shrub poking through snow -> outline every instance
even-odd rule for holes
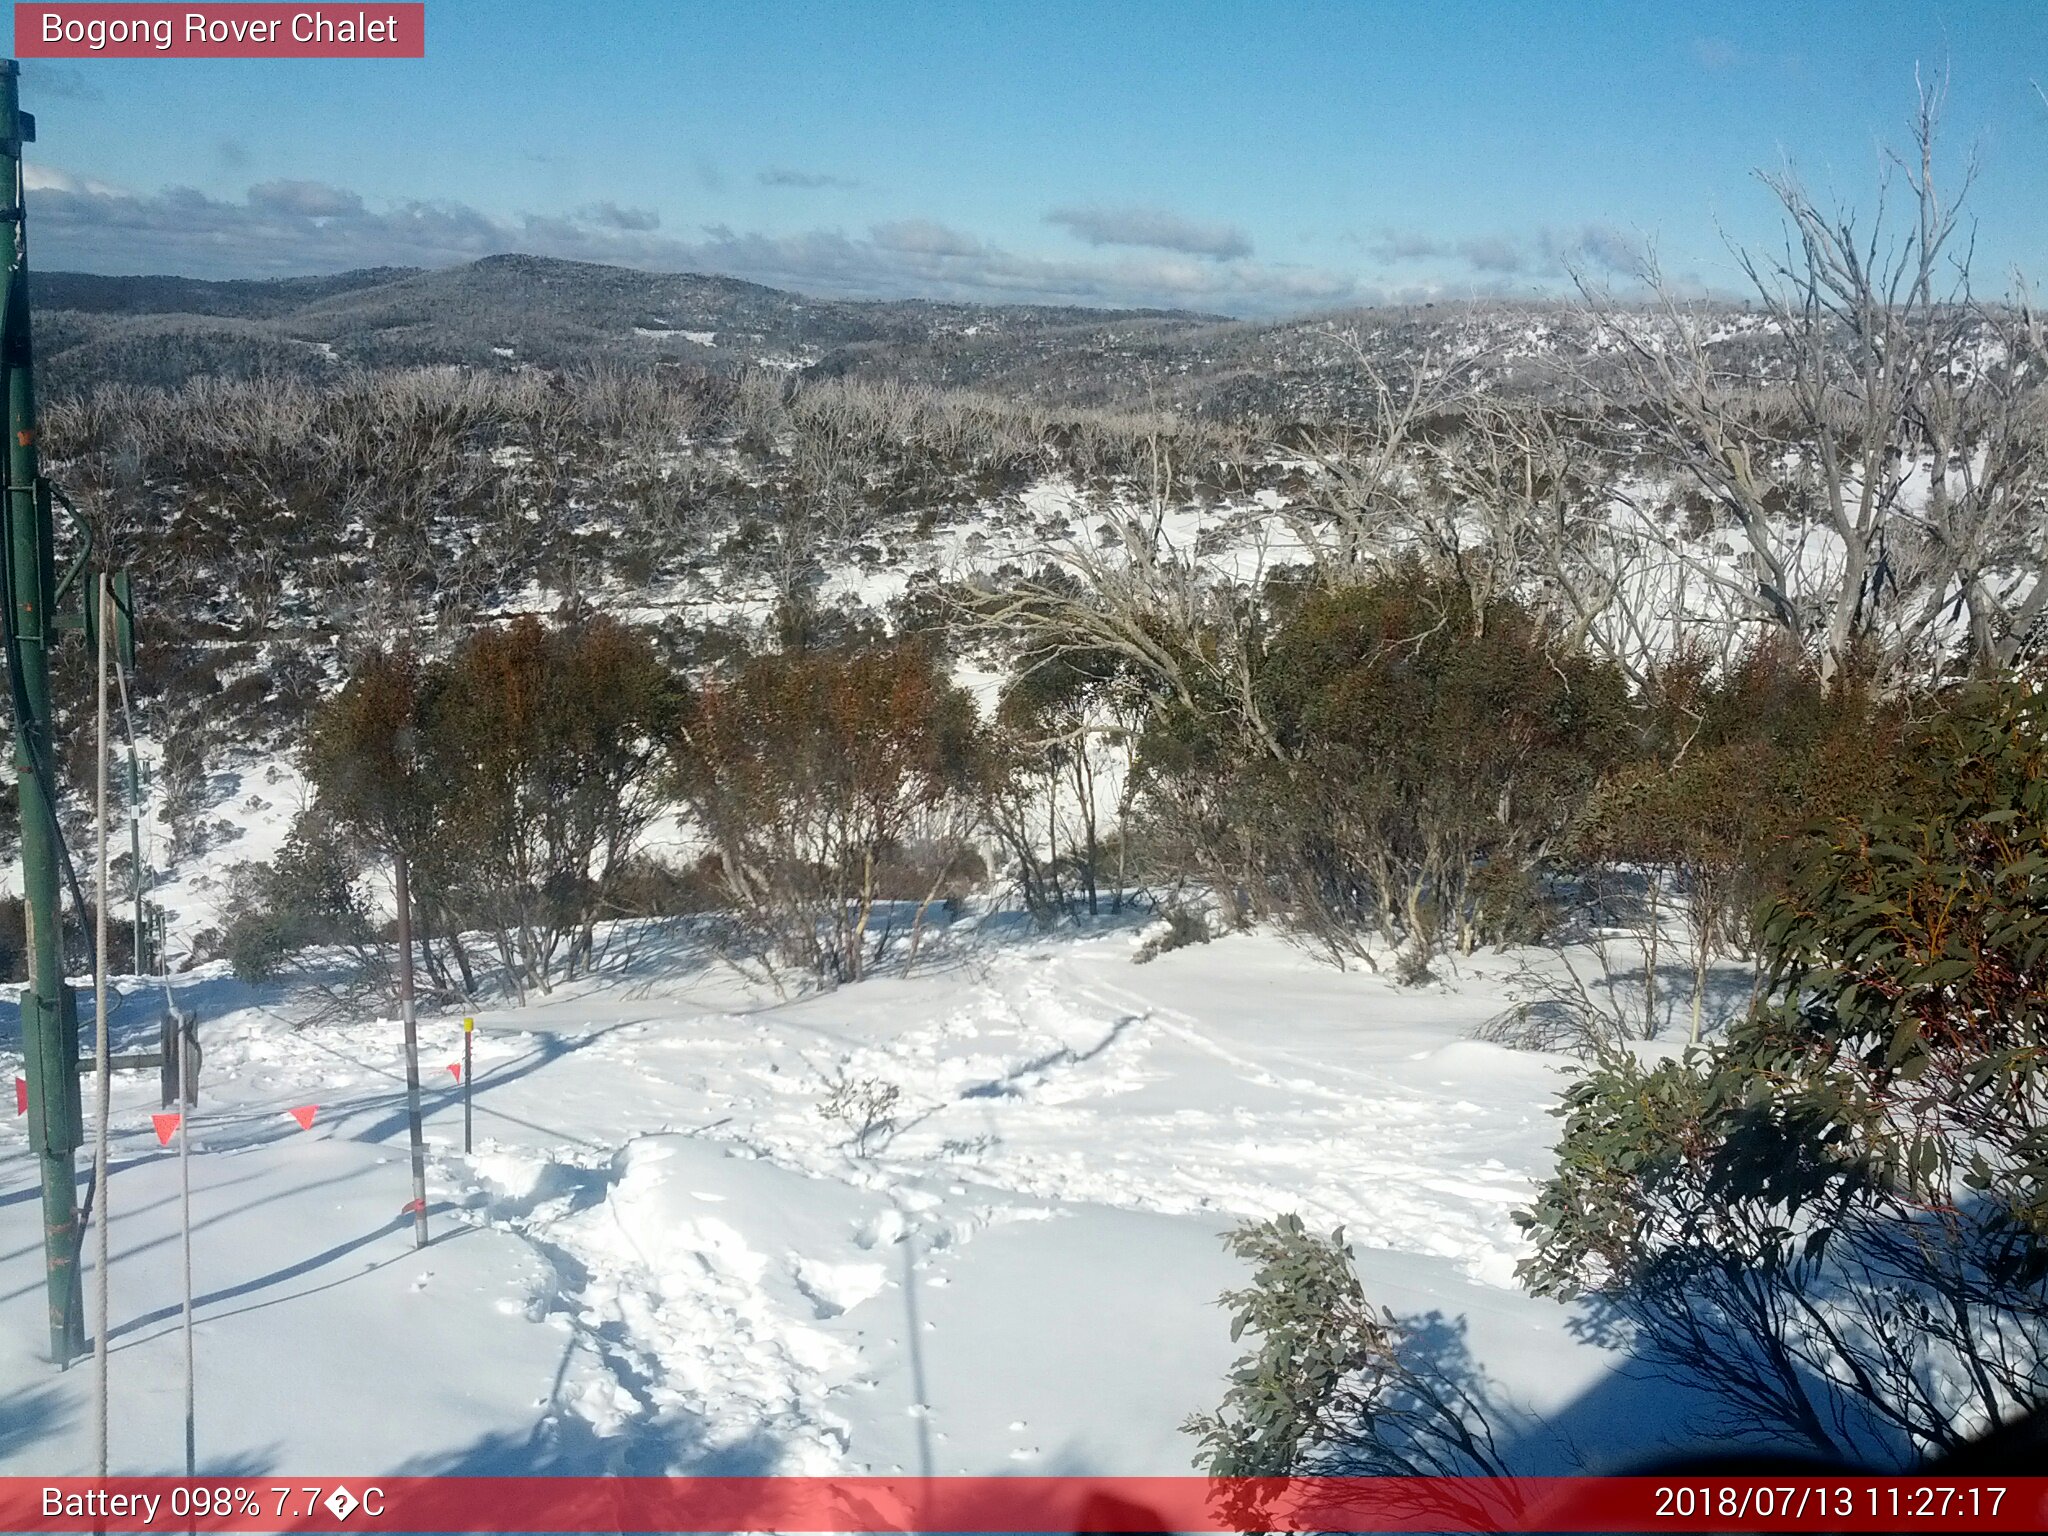
[[[1296,1214],[1269,1220],[1246,1222],[1224,1237],[1232,1252],[1256,1266],[1251,1284],[1220,1299],[1232,1311],[1231,1338],[1254,1340],[1231,1373],[1229,1387],[1217,1412],[1191,1417],[1182,1427],[1202,1445],[1196,1465],[1215,1477],[1281,1477],[1322,1474],[1413,1476],[1503,1475],[1479,1386],[1458,1372],[1433,1371],[1421,1358],[1422,1333],[1366,1299],[1340,1228],[1326,1238],[1309,1231]]]
[[[1206,920],[1201,912],[1184,906],[1173,906],[1164,913],[1164,926],[1145,940],[1133,956],[1133,962],[1139,964],[1147,963],[1163,954],[1193,945],[1209,943],[1211,937]]]
[[[895,1110],[901,1096],[897,1085],[871,1077],[848,1079],[842,1075],[829,1083],[827,1093],[818,1110],[823,1117],[844,1127],[849,1134],[847,1146],[856,1157],[867,1157],[885,1145],[897,1128]]]

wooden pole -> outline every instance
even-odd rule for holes
[[[411,1208],[415,1217],[415,1247],[425,1247],[429,1240],[426,1200],[425,1161],[414,987],[408,859],[402,849],[394,855],[399,956],[399,987],[406,1062],[407,1105],[414,1197]]]
[[[472,1045],[474,1030],[474,1019],[466,1016],[463,1021],[463,1045],[462,1076],[464,1111],[464,1151],[467,1156],[472,1150],[472,1094],[473,1074]]]

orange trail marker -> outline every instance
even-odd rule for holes
[[[302,1129],[311,1129],[317,1110],[317,1106],[309,1104],[292,1108],[288,1112],[299,1124]]]
[[[462,1075],[461,1063],[449,1063],[447,1069],[455,1078],[459,1083]]]
[[[151,1118],[161,1145],[168,1145],[172,1135],[178,1130],[182,1117],[178,1112],[154,1113]]]
[[[17,1076],[16,1083],[17,1115],[26,1115],[28,1106],[28,1086],[25,1078]]]
[[[402,1208],[400,1215],[404,1216],[417,1215],[425,1209],[424,1202],[419,1199],[415,1199]]]

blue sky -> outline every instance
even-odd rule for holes
[[[1875,199],[1882,144],[1903,142],[1919,68],[1951,73],[1946,143],[1957,161],[1974,146],[1978,286],[2002,289],[2010,269],[2048,271],[2048,18],[2039,0],[1965,4],[1239,3],[661,3],[428,0],[424,61],[29,61],[22,96],[42,127],[32,155],[34,260],[44,267],[249,277],[377,264],[442,265],[512,248],[661,269],[717,270],[811,293],[1152,304],[1257,314],[1411,297],[1557,290],[1567,261],[1602,273],[1653,240],[1667,271],[1717,290],[1736,285],[1723,240],[1767,241],[1779,225],[1751,171],[1792,161],[1808,185],[1868,211]]]

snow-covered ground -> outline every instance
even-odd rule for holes
[[[413,1248],[399,1027],[374,1019],[293,1029],[289,1007],[207,968],[174,979],[180,1002],[201,1012],[208,1059],[191,1141],[200,1465],[215,1473],[612,1471],[1177,1473],[1191,1466],[1182,1419],[1217,1404],[1234,1350],[1216,1294],[1247,1277],[1218,1241],[1235,1218],[1295,1210],[1318,1229],[1344,1225],[1371,1297],[1418,1324],[1417,1346],[1492,1402],[1512,1459],[1531,1470],[1617,1465],[1683,1437],[1671,1389],[1574,1329],[1574,1312],[1517,1291],[1512,1213],[1548,1166],[1562,1059],[1472,1042],[1468,1031],[1506,1001],[1506,963],[1469,965],[1452,985],[1415,989],[1322,965],[1272,935],[1233,936],[1134,966],[1135,924],[1035,937],[998,915],[928,951],[917,969],[787,1003],[696,949],[687,932],[650,928],[616,934],[613,971],[535,1004],[477,1015],[474,1154],[462,1153],[459,1019],[423,1021],[432,1245]],[[111,1190],[113,1462],[121,1472],[177,1471],[182,1460],[178,1156],[153,1133],[154,1075],[117,1081]],[[90,1460],[92,1370],[47,1365],[38,1200],[21,1120],[0,1129],[0,1471],[84,1472]],[[859,1153],[821,1106],[834,1080],[896,1087],[895,1123]],[[136,981],[117,1017],[117,1047],[150,1039],[162,996]],[[0,1012],[0,1073],[18,1071],[18,1024]],[[286,1111],[318,1105],[310,1131]]]

